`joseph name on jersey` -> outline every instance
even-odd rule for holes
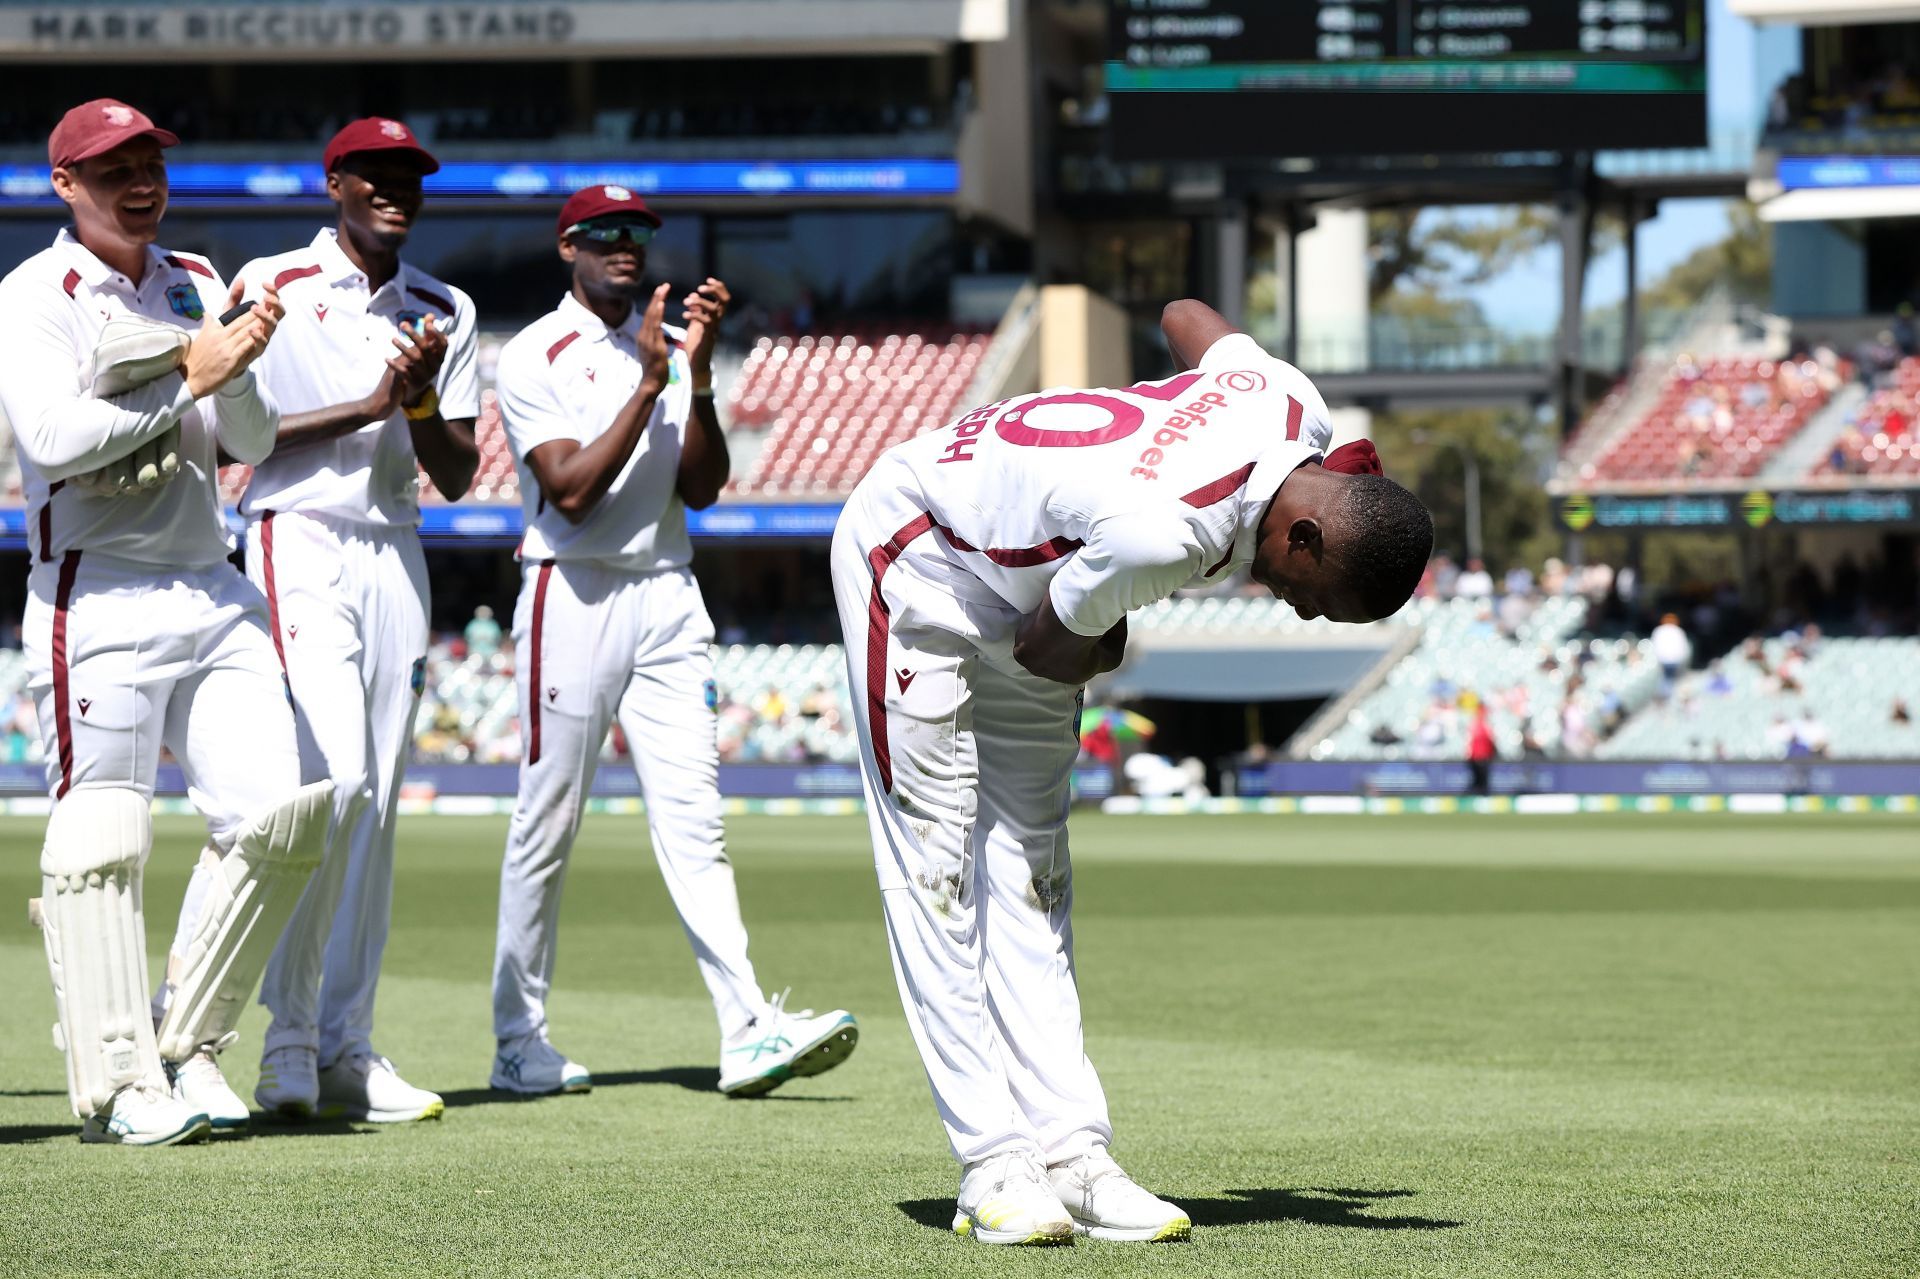
[[[340,249],[334,228],[324,228],[305,248],[249,262],[240,272],[253,298],[269,283],[277,288],[287,314],[268,350],[254,366],[284,414],[303,413],[361,399],[373,392],[385,375],[401,322],[420,325],[428,315],[447,337],[447,351],[436,384],[443,419],[475,419],[479,412],[476,311],[469,296],[403,261],[393,280],[370,292],[366,275]],[[418,470],[409,424],[398,410],[384,420],[317,444],[279,451],[256,468],[240,508],[250,517],[269,511],[303,511],[361,523],[408,526],[418,523]]]
[[[1101,635],[1132,610],[1188,586],[1220,581],[1251,560],[1257,524],[1280,484],[1297,466],[1326,454],[1337,442],[1324,400],[1301,371],[1268,355],[1243,334],[1215,342],[1195,369],[1166,380],[1113,389],[1049,390],[988,405],[889,451],[859,487],[870,509],[901,521],[892,542],[873,551],[887,560],[939,554],[962,566],[1020,614],[1031,614],[1048,593],[1061,622],[1081,635]]]
[[[636,339],[644,317],[637,306],[620,326],[610,328],[569,293],[557,308],[515,336],[500,352],[495,374],[501,412],[519,476],[526,531],[519,551],[523,560],[586,560],[629,571],[642,572],[683,567],[692,559],[684,508],[676,487],[683,438],[691,408],[691,375],[683,329],[662,325],[671,345],[669,379],[633,452],[604,497],[578,525],[547,504],[525,458],[535,448],[560,439],[587,445],[604,433],[643,377]]]
[[[241,461],[258,461],[270,447],[279,416],[250,371],[196,402],[178,371],[108,399],[92,399],[80,379],[110,318],[136,316],[197,332],[205,315],[223,313],[228,289],[204,258],[150,246],[145,274],[139,284],[104,263],[64,228],[50,247],[25,261],[0,281],[0,399],[17,441],[28,512],[29,547],[36,562],[50,562],[70,550],[87,549],[134,562],[199,568],[224,560],[234,547],[218,506],[216,477],[220,447]],[[100,496],[69,482],[177,426],[182,472],[172,481],[142,494]]]

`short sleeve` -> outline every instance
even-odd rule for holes
[[[496,386],[503,423],[510,447],[516,459],[523,461],[528,453],[543,444],[557,440],[579,440],[578,429],[558,401],[546,367],[532,367],[521,356],[521,340],[517,339],[502,351],[496,373]]]
[[[478,418],[479,398],[477,363],[477,316],[471,297],[455,289],[455,309],[452,328],[448,335],[448,350],[437,381],[441,418],[453,420]]]

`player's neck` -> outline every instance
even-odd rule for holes
[[[633,299],[624,295],[598,295],[587,291],[576,278],[572,290],[575,299],[611,329],[617,328],[626,322],[633,309]]]
[[[337,242],[344,255],[367,278],[369,292],[377,291],[397,275],[400,264],[399,250],[379,244],[364,244],[355,238],[349,225],[343,221],[338,229]]]
[[[136,288],[141,285],[150,261],[149,246],[145,243],[100,236],[89,236],[76,227],[75,235],[83,246],[105,265],[129,279]]]

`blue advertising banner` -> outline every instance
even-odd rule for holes
[[[1552,761],[1495,763],[1490,773],[1491,791],[1497,794],[1557,793],[1598,794],[1909,794],[1920,792],[1920,763],[1799,760],[1772,762],[1636,762]],[[1448,761],[1287,761],[1239,771],[1236,794],[1245,797],[1297,794],[1388,795],[1465,794],[1471,782],[1466,764]]]
[[[546,201],[595,183],[619,185],[649,196],[726,195],[868,197],[951,195],[959,190],[959,165],[952,159],[908,158],[904,159],[716,160],[648,163],[623,161],[504,163],[449,162],[424,180],[425,193],[437,198]],[[169,165],[170,201],[183,206],[199,201],[325,201],[325,176],[318,163],[278,164],[186,161]],[[0,207],[60,206],[47,169],[28,165],[0,165]]]
[[[1920,185],[1920,156],[1865,156],[1831,155],[1814,157],[1787,156],[1779,159],[1776,170],[1777,180],[1785,190],[1907,186]]]
[[[689,532],[695,538],[730,539],[830,539],[841,509],[837,502],[807,504],[730,503],[686,513]],[[518,542],[524,527],[522,510],[518,505],[426,505],[421,512],[421,536],[430,543],[510,546]],[[26,547],[27,513],[23,507],[0,508],[0,550],[20,550]],[[244,535],[245,525],[233,510],[227,511],[227,523],[238,534]]]

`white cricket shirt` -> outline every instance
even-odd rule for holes
[[[941,554],[961,565],[1024,616],[1049,593],[1060,620],[1079,635],[1100,636],[1133,610],[1186,587],[1221,581],[1252,559],[1258,522],[1281,483],[1299,464],[1320,458],[1336,444],[1324,400],[1301,371],[1268,355],[1248,336],[1235,333],[1213,344],[1195,369],[1170,379],[1116,389],[1048,390],[986,406],[890,450],[858,486],[869,510],[900,521],[892,541],[873,551],[890,561],[902,554]]]
[[[165,322],[196,333],[204,316],[224,313],[228,289],[205,258],[150,246],[147,270],[138,285],[86,250],[69,228],[0,281],[0,403],[16,437],[28,510],[28,539],[35,562],[53,561],[73,549],[96,551],[136,562],[200,568],[226,559],[234,546],[219,509],[216,480],[219,447],[241,461],[257,462],[271,445],[279,413],[250,371],[196,402],[178,371],[109,399],[91,399],[81,378],[108,318],[125,314]],[[67,482],[152,439],[178,424],[182,472],[166,484],[142,495],[96,496]]]
[[[526,528],[519,554],[524,560],[588,560],[626,571],[643,572],[686,566],[691,558],[684,505],[677,491],[677,473],[692,400],[690,367],[682,328],[662,326],[672,346],[669,383],[658,398],[634,451],[601,501],[576,525],[546,503],[525,457],[536,447],[560,439],[587,445],[604,433],[640,384],[643,372],[636,341],[644,317],[638,306],[619,327],[610,328],[569,293],[557,308],[519,333],[501,349],[496,366],[496,387],[505,428],[518,470]]]
[[[268,351],[256,364],[257,373],[285,414],[303,413],[364,398],[380,384],[402,322],[418,324],[430,314],[449,342],[436,385],[443,419],[478,418],[475,309],[468,295],[403,262],[393,279],[370,293],[367,279],[338,246],[336,230],[325,227],[305,248],[249,262],[240,273],[254,299],[268,282],[278,289],[286,314]],[[361,523],[410,526],[418,523],[418,470],[408,422],[399,410],[387,419],[321,443],[278,451],[255,469],[240,508],[250,518],[267,511],[305,511]]]

